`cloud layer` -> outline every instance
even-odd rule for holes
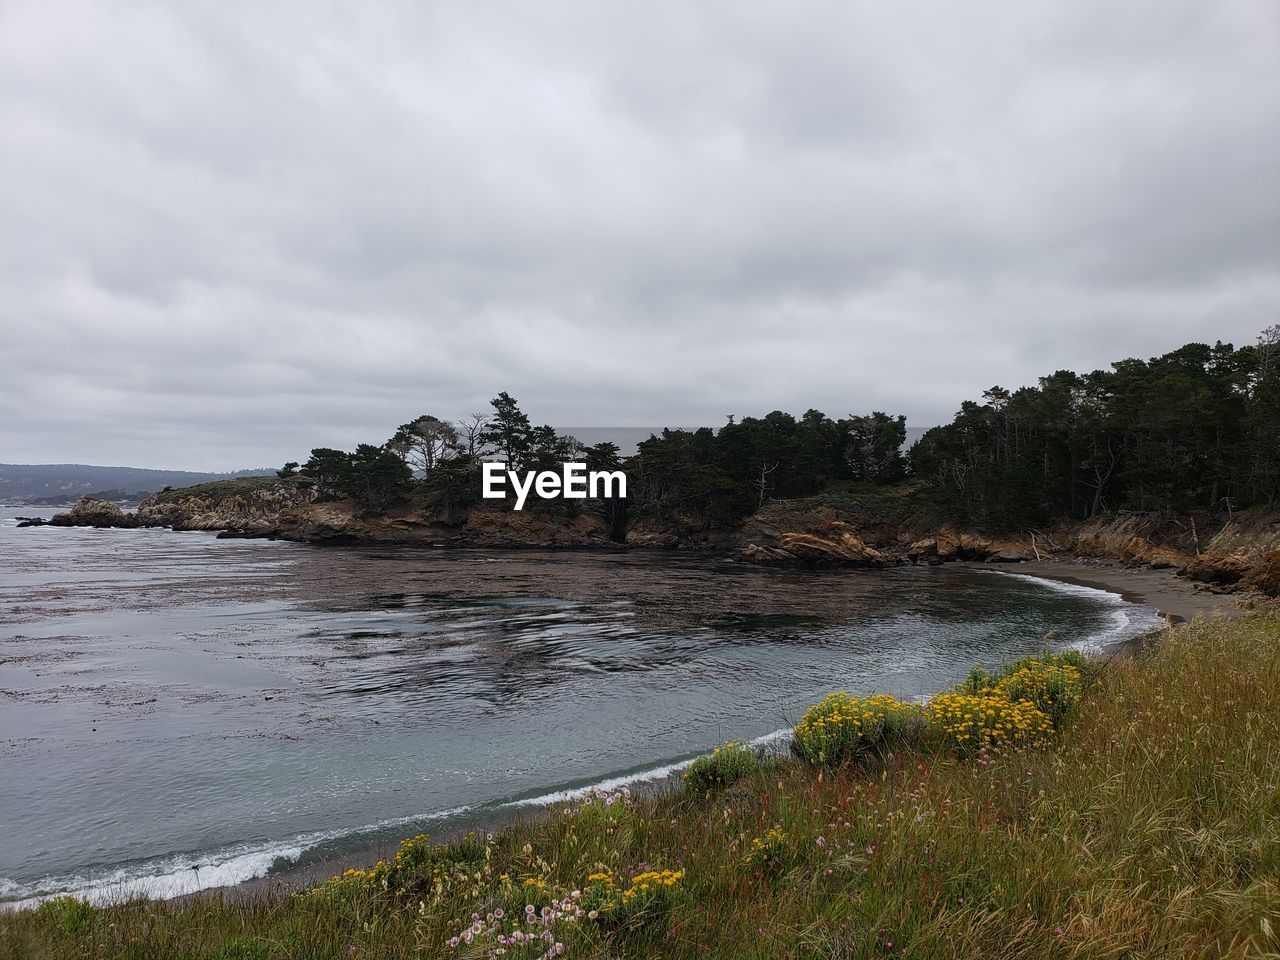
[[[210,469],[277,463],[314,447],[381,439],[414,414],[465,415],[505,388],[540,422],[580,425],[718,424],[725,416],[816,406],[834,415],[881,408],[934,424],[994,382],[1016,386],[1057,368],[1090,369],[1197,340],[1246,342],[1280,315],[1280,8],[1265,0],[1038,3],[514,3],[132,3],[14,0],[0,8],[0,461],[79,461]]]

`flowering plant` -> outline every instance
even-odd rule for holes
[[[752,839],[748,851],[743,858],[743,864],[751,866],[756,866],[772,869],[780,868],[787,859],[788,848],[786,835],[780,826],[773,826],[762,835]]]
[[[972,751],[982,747],[1042,741],[1052,733],[1053,727],[1050,718],[1032,703],[1025,701],[1011,701],[997,691],[977,694],[948,693],[935,695],[928,704],[927,713],[931,728],[945,746],[964,752]]]
[[[1008,665],[994,675],[979,667],[974,668],[964,682],[956,686],[956,692],[967,694],[996,693],[1012,701],[1025,701],[1033,704],[1050,718],[1056,728],[1079,702],[1084,686],[1096,667],[1075,650],[1023,658]]]
[[[884,751],[904,742],[917,738],[924,728],[924,715],[919,705],[900,701],[889,695],[852,697],[842,691],[830,695],[807,710],[793,734],[793,750],[801,759],[814,764],[836,765]]]

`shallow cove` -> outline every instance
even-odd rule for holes
[[[0,698],[0,832],[0,900],[16,903],[58,893],[170,896],[262,875],[274,866],[368,848],[380,840],[478,819],[514,804],[544,802],[589,784],[651,777],[726,739],[766,738],[792,725],[804,708],[832,689],[921,697],[953,683],[976,662],[1000,662],[1051,645],[1098,646],[1144,631],[1157,623],[1153,611],[1099,591],[977,569],[905,567],[876,572],[778,570],[673,554],[358,548],[343,550],[157,530],[15,529],[10,510],[0,521]]]

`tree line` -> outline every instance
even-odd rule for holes
[[[450,513],[479,500],[480,463],[497,459],[514,471],[556,469],[565,461],[584,461],[590,469],[624,469],[628,475],[629,502],[596,504],[619,530],[625,515],[734,524],[772,500],[798,498],[857,485],[897,485],[909,480],[913,496],[947,519],[997,526],[1016,526],[1056,519],[1083,519],[1120,510],[1172,513],[1194,511],[1228,512],[1280,499],[1280,328],[1277,324],[1248,346],[1189,344],[1153,360],[1126,359],[1085,375],[1060,370],[1016,391],[994,386],[977,401],[964,401],[951,423],[931,429],[904,455],[906,417],[879,412],[833,418],[813,408],[798,417],[777,410],[762,417],[730,418],[720,429],[670,430],[649,437],[625,460],[612,442],[588,446],[545,425],[537,427],[505,391],[491,401],[489,410],[454,422],[426,414],[401,425],[383,445],[361,444],[352,452],[317,447],[306,464],[287,463],[280,475],[303,474],[325,497],[349,497],[371,511],[416,495]],[[558,501],[556,509],[578,509]]]
[[[370,511],[383,510],[415,493],[448,510],[469,505],[480,498],[480,463],[494,459],[517,471],[556,469],[566,461],[586,462],[589,469],[620,469],[619,447],[609,442],[588,446],[545,425],[535,427],[513,398],[504,391],[491,401],[491,412],[473,414],[455,422],[424,414],[402,425],[381,445],[363,443],[350,452],[329,448],[314,448],[306,463],[289,462],[277,473],[281,478],[301,476],[314,484],[320,496],[328,498],[349,497]]]
[[[927,480],[930,500],[949,517],[987,524],[1021,525],[1053,518],[1085,519],[1122,510],[1169,514],[1203,511],[1228,514],[1247,506],[1275,503],[1280,494],[1280,324],[1266,329],[1254,344],[1235,349],[1230,343],[1192,343],[1150,360],[1127,359],[1086,375],[1061,370],[1013,392],[996,386],[984,393],[982,402],[966,401],[951,423],[928,431],[909,452],[911,474]]]

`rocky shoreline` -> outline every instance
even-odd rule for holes
[[[1095,521],[993,535],[944,523],[928,528],[868,505],[794,502],[770,504],[735,529],[718,528],[705,521],[683,520],[661,525],[642,520],[629,527],[624,544],[613,541],[607,521],[592,512],[513,511],[502,505],[479,505],[452,512],[426,506],[406,506],[379,513],[360,512],[348,501],[319,500],[309,483],[257,478],[162,492],[147,498],[131,514],[109,502],[87,496],[50,520],[28,519],[19,526],[147,528],[212,531],[225,538],[270,538],[321,544],[408,543],[444,546],[621,549],[648,548],[721,552],[749,563],[821,567],[878,568],[894,565],[969,562],[1000,564],[1106,561],[1127,569],[1168,570],[1208,591],[1280,597],[1280,515],[1271,512],[1231,518],[1208,531],[1172,519],[1132,513]]]

